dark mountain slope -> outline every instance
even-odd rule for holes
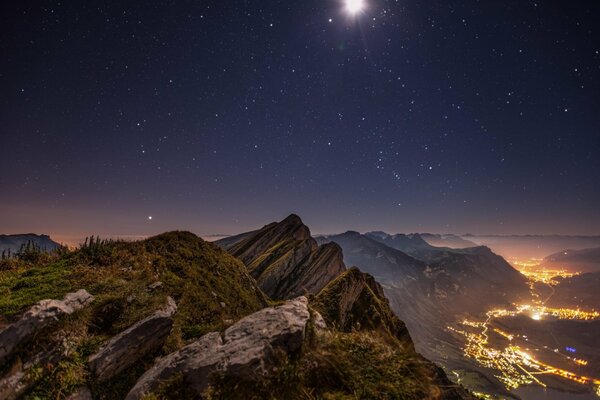
[[[549,269],[562,269],[574,272],[600,272],[600,247],[596,248],[592,248],[579,250],[564,250],[553,254],[544,258],[542,265]]]
[[[326,286],[315,298],[314,303],[315,308],[321,312],[328,324],[344,331],[361,330],[381,330],[412,346],[412,342],[405,325],[390,309],[388,300],[385,296],[383,289],[370,274],[361,272],[357,267],[352,267],[340,275]]]
[[[593,310],[600,311],[600,272],[594,273],[586,273],[566,278],[554,278],[560,283],[552,288],[554,292],[547,300],[546,305],[558,308],[580,308],[583,310]]]
[[[41,250],[49,252],[61,246],[59,243],[55,242],[47,235],[39,235],[30,233],[30,234],[0,235],[0,253],[8,253],[9,250],[11,254],[17,253],[22,246],[31,243]]]
[[[457,249],[472,247],[476,247],[478,245],[471,241],[465,239],[457,235],[449,234],[441,234],[421,233],[420,236],[428,243],[433,246],[438,247],[446,247],[450,248]]]
[[[364,235],[382,243],[390,247],[401,251],[414,257],[422,251],[434,248],[428,243],[418,234],[398,234],[390,235],[383,232],[369,232]]]
[[[358,266],[361,270],[369,273],[376,277],[399,276],[414,279],[426,268],[426,264],[403,252],[384,245],[376,240],[352,230],[342,234],[328,236],[321,239],[324,243],[328,241],[336,243],[341,246],[344,256],[344,261],[349,265],[353,265]]]
[[[446,329],[447,325],[468,314],[480,314],[495,306],[505,306],[528,293],[524,278],[501,258],[484,248],[469,249],[458,252],[435,248],[433,252],[429,253],[427,262],[416,259],[403,252],[389,247],[373,238],[353,232],[321,238],[322,241],[331,240],[340,245],[344,253],[344,261],[350,265],[355,265],[363,271],[373,275],[383,287],[392,309],[401,320],[405,322],[415,341],[417,349],[427,357],[436,361],[447,363],[449,358],[460,360],[461,356],[452,337]]]
[[[455,299],[457,308],[469,310],[468,304],[461,300],[466,300],[467,303],[482,296],[487,296],[489,304],[510,303],[528,295],[528,290],[525,277],[516,270],[505,260],[484,246],[460,249],[454,249],[443,247],[435,247],[428,244],[418,235],[379,235],[366,234],[371,238],[397,250],[404,252],[428,264],[429,268],[427,273],[430,277],[436,275],[440,278],[444,275],[450,275],[454,283],[458,285],[454,289],[462,289],[460,299]]]

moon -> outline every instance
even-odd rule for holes
[[[350,14],[354,15],[358,13],[364,9],[365,7],[364,0],[345,0],[345,5],[346,9]]]

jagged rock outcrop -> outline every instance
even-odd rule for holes
[[[210,333],[180,350],[158,360],[153,367],[142,376],[127,395],[126,400],[140,399],[157,389],[161,383],[178,374],[182,376],[185,385],[200,395],[208,388],[214,376],[219,374],[246,380],[255,380],[270,372],[277,363],[277,352],[281,351],[288,355],[294,354],[301,348],[305,335],[306,327],[311,317],[308,308],[308,300],[304,297],[300,297],[277,307],[266,308],[242,319],[226,330],[222,336],[217,332]]]
[[[132,365],[143,357],[156,351],[162,347],[171,331],[173,323],[172,315],[178,310],[173,298],[167,297],[167,304],[165,308],[136,323],[129,328],[114,337],[96,353],[89,357],[89,367],[98,381],[106,381]]]
[[[292,298],[308,293],[315,294],[337,276],[345,270],[341,248],[333,242],[319,247],[307,255],[297,263],[294,262],[297,257],[285,257],[267,269],[258,277],[257,282],[270,296],[277,299]]]
[[[331,282],[315,297],[314,306],[321,311],[328,324],[334,326],[343,331],[382,329],[404,342],[409,343],[412,349],[412,342],[405,324],[394,314],[390,308],[389,303],[380,284],[370,275],[362,272],[357,267],[352,267]]]
[[[334,244],[319,246],[311,236],[309,228],[303,224],[298,216],[292,214],[279,223],[273,223],[251,233],[238,235],[240,239],[234,242],[228,240],[222,241],[222,245],[233,255],[242,260],[263,291],[273,299],[289,299],[305,294],[316,294],[328,283],[338,275],[345,270],[341,248]]]
[[[252,235],[247,237],[230,247],[228,251],[248,265],[264,254],[270,249],[283,241],[289,241],[289,240],[301,242],[311,239],[310,229],[303,224],[301,219],[297,215],[292,214],[280,222],[269,224],[257,231]],[[313,246],[316,247],[316,242]]]
[[[76,292],[66,294],[63,300],[42,300],[33,306],[16,322],[10,325],[0,332],[0,363],[4,362],[7,358],[11,356],[18,347],[29,339],[36,333],[58,320],[62,316],[71,314],[93,301],[94,297],[85,290],[82,289]]]

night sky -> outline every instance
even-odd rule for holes
[[[0,7],[0,130],[1,146],[0,233],[45,232],[60,238],[100,235],[148,235],[171,229],[187,229],[203,235],[241,232],[297,212],[315,233],[380,229],[395,232],[549,233],[600,234],[600,1],[451,1],[365,0],[364,8],[353,16],[341,0],[176,1],[5,1]]]

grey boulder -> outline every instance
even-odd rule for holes
[[[136,323],[111,339],[96,353],[90,356],[88,360],[90,369],[98,381],[106,381],[130,366],[145,356],[161,348],[164,344],[171,331],[173,324],[173,319],[171,318],[178,308],[172,298],[168,296],[165,308]]]
[[[213,376],[219,374],[250,381],[267,374],[277,363],[277,354],[282,351],[289,355],[300,350],[304,340],[306,328],[310,315],[306,297],[299,297],[280,306],[266,308],[242,319],[226,330],[222,336],[217,332],[210,333],[177,351],[158,360],[153,367],[143,374],[127,396],[127,400],[140,399],[156,390],[161,383],[180,373],[186,385],[200,395],[209,387]]]
[[[33,306],[16,322],[10,325],[0,332],[0,363],[4,362],[7,358],[11,356],[18,347],[20,345],[29,339],[37,332],[48,326],[63,316],[71,314],[85,306],[95,298],[85,290],[81,289],[76,292],[66,294],[63,300],[42,300]]]

